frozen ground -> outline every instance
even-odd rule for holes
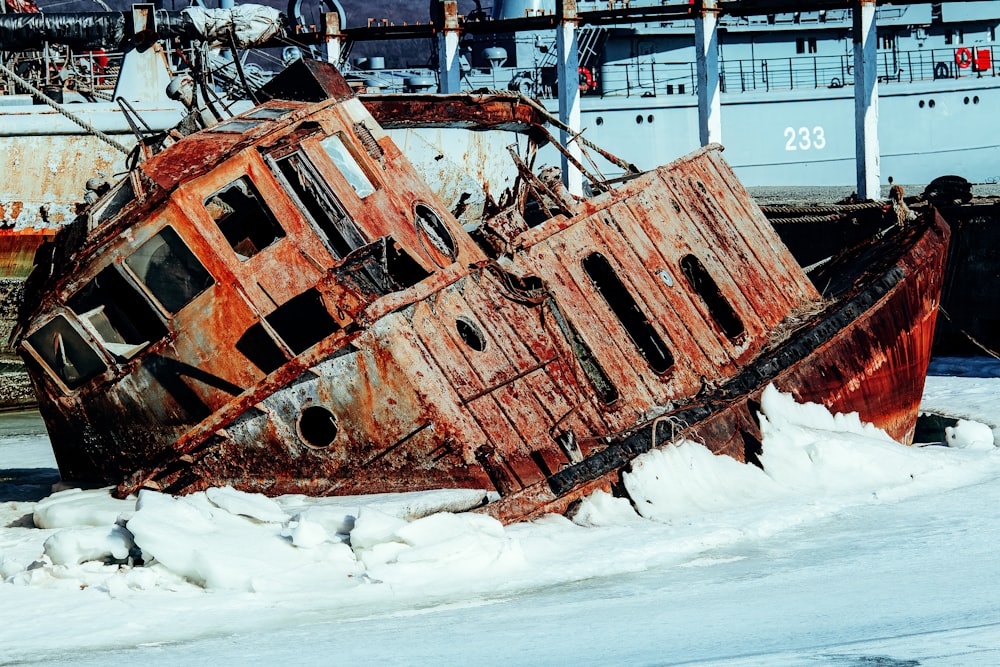
[[[179,500],[151,493],[129,501],[114,501],[104,492],[48,491],[57,477],[41,424],[34,415],[0,415],[0,664],[101,665],[119,661],[155,665],[263,664],[424,665],[816,665],[882,667],[1000,664],[1000,587],[993,572],[1000,538],[1000,452],[989,443],[1000,420],[1000,363],[982,360],[936,360],[925,394],[924,408],[971,420],[952,432],[951,446],[899,447],[873,429],[772,392],[765,401],[764,472],[711,454],[693,442],[647,456],[627,483],[636,506],[599,494],[571,520],[559,516],[506,527],[474,514],[432,513],[462,499],[439,494],[345,500],[269,499],[220,489]]]

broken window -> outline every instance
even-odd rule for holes
[[[249,177],[243,176],[204,200],[205,207],[222,232],[241,261],[245,261],[286,235],[278,223],[270,209],[265,205],[261,196]]]
[[[440,253],[452,260],[456,258],[456,249],[454,241],[449,232],[447,227],[436,212],[425,204],[419,203],[414,208],[415,224],[418,232],[418,236],[422,242],[428,242]]]
[[[582,260],[584,269],[598,291],[619,320],[649,366],[657,374],[666,373],[674,363],[672,355],[665,343],[659,336],[629,291],[615,272],[608,260],[602,254],[594,252]]]
[[[34,333],[27,337],[27,344],[39,355],[55,376],[71,390],[80,386],[88,380],[105,371],[107,367],[97,353],[63,315],[58,315]]]
[[[125,260],[127,265],[167,311],[173,315],[214,283],[213,278],[185,244],[173,228],[168,226],[154,236]]]
[[[147,298],[114,266],[108,266],[67,301],[68,307],[72,309],[94,337],[107,350],[119,358],[129,359],[150,343],[160,339],[166,335],[167,328]]]
[[[351,153],[340,134],[334,134],[319,141],[322,147],[337,168],[361,199],[373,193],[375,189],[371,181],[360,165]]]
[[[104,197],[91,212],[92,218],[96,226],[107,220],[119,212],[128,204],[134,200],[135,196],[130,178],[123,178],[120,182],[112,187],[111,194]]]
[[[292,192],[299,207],[319,230],[328,248],[336,259],[341,259],[354,250],[365,245],[366,241],[354,223],[350,220],[313,166],[300,152],[295,152],[274,162],[280,175]]]
[[[689,254],[680,259],[680,267],[689,284],[697,293],[707,307],[712,318],[718,325],[726,337],[732,340],[743,334],[745,330],[744,326],[735,311],[725,298],[717,284],[697,257]]]
[[[310,288],[281,305],[265,318],[267,322],[295,354],[299,354],[340,328],[338,324],[325,307],[321,294],[314,288]]]

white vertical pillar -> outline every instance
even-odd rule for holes
[[[718,14],[716,0],[704,0],[702,7],[695,19],[695,34],[697,87],[699,118],[699,138],[702,146],[712,143],[721,143],[722,135],[719,70],[718,61],[718,43],[717,20]]]
[[[334,65],[339,65],[342,53],[343,41],[343,36],[341,33],[341,25],[339,12],[328,12],[324,14],[325,26],[327,61]]]
[[[557,74],[560,121],[578,134],[581,128],[581,107],[579,81],[579,54],[578,50],[576,0],[558,0],[557,6],[560,23],[557,29]],[[583,193],[581,172],[563,154],[562,159],[563,181],[571,195],[579,196]],[[578,162],[583,155],[578,142],[574,142],[569,145],[569,152]],[[560,139],[565,146],[571,136],[567,131],[560,130]]]
[[[437,34],[439,78],[439,93],[458,93],[460,89],[460,82],[461,74],[459,58],[459,32],[457,0],[441,0],[438,15],[435,21],[439,30]]]
[[[875,0],[859,0],[853,10],[854,61],[855,119],[856,147],[857,193],[861,199],[880,199],[880,151],[878,139],[877,33]]]

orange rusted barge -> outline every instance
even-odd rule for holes
[[[483,489],[486,511],[507,522],[559,510],[596,488],[612,488],[633,457],[683,436],[700,440],[716,452],[754,463],[761,449],[755,402],[768,383],[839,412],[855,411],[905,443],[912,436],[929,356],[949,231],[935,212],[841,254],[812,277],[795,262],[714,146],[616,182],[592,178],[592,196],[575,198],[534,166],[537,144],[548,136],[532,106],[514,96],[356,98],[334,69],[308,64],[322,95],[304,94],[299,80],[272,81],[271,100],[234,119],[182,139],[140,165],[43,251],[26,289],[20,350],[34,382],[62,476],[66,481],[182,493],[222,484],[260,493],[353,494],[452,488]],[[471,157],[439,156],[418,170],[387,131],[417,127],[486,132],[519,128],[526,141],[512,143],[508,175],[472,178],[489,170]],[[458,195],[432,166],[442,160],[465,166]]]

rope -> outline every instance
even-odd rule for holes
[[[1000,355],[980,342],[964,329],[959,327],[943,307],[944,306],[938,305],[938,310],[955,328],[960,333],[968,339],[972,343],[983,351],[989,356],[1000,361]]]
[[[71,121],[99,139],[127,156],[131,151],[122,144],[95,128],[85,121],[73,114],[5,65],[0,62],[0,70],[9,76],[19,84],[25,88],[40,101],[46,104]]]
[[[820,206],[770,205],[761,205],[760,208],[767,215],[804,215],[839,214],[847,212],[872,209],[884,206],[887,202],[867,202],[865,203],[847,204]]]

